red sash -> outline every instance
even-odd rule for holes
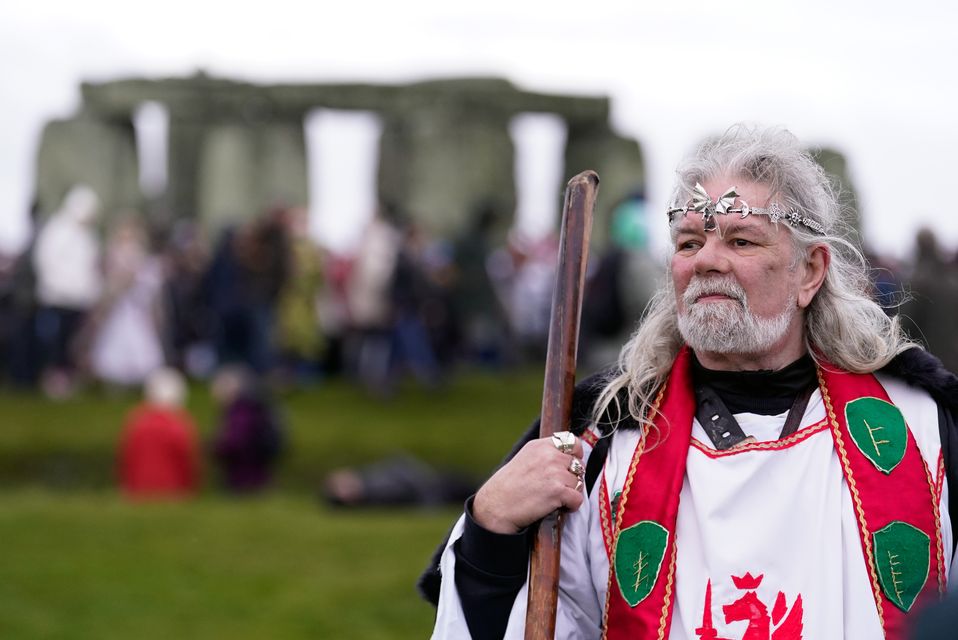
[[[862,543],[879,614],[887,638],[904,638],[904,618],[916,600],[944,592],[944,558],[934,481],[898,409],[891,404],[883,388],[872,375],[849,374],[827,367],[819,370],[820,384],[835,445],[856,509]],[[644,434],[637,445],[619,501],[616,516],[603,637],[612,640],[668,638],[674,602],[676,555],[676,520],[690,442],[695,403],[691,380],[691,352],[684,347],[677,357],[667,381],[656,400],[652,429]]]
[[[936,483],[899,411],[893,406],[883,387],[873,376],[843,372],[832,366],[824,365],[819,368],[820,385],[837,452],[855,508],[864,555],[869,572],[878,611],[887,638],[903,638],[907,635],[905,617],[917,600],[937,598],[945,591],[945,572]],[[923,576],[914,577],[907,574],[922,571],[925,562],[928,567]],[[896,426],[901,434],[897,439],[892,432]]]

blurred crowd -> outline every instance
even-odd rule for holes
[[[309,234],[306,209],[277,206],[250,220],[226,227],[213,239],[195,222],[183,219],[164,231],[153,228],[137,212],[120,213],[106,230],[98,222],[100,204],[95,192],[79,184],[67,194],[60,209],[43,218],[22,254],[0,258],[0,376],[10,385],[39,388],[51,398],[67,397],[83,384],[138,389],[153,371],[170,366],[192,379],[210,380],[223,367],[240,366],[270,385],[309,384],[329,376],[347,376],[378,396],[389,397],[402,377],[409,375],[428,388],[440,388],[453,369],[463,366],[506,367],[541,359],[545,350],[558,241],[553,235],[530,242],[510,235],[502,243],[503,213],[489,206],[478,206],[467,229],[457,238],[431,238],[407,213],[383,204],[368,224],[355,251],[346,256],[322,249]],[[619,344],[641,314],[663,271],[649,249],[645,201],[638,193],[614,208],[606,248],[591,257],[581,326],[580,369],[589,372],[612,362]],[[920,230],[909,259],[902,262],[871,254],[875,292],[891,314],[901,314],[911,335],[925,344],[953,370],[958,370],[958,255],[938,243],[932,230]]]
[[[456,238],[432,238],[404,212],[383,204],[368,224],[355,251],[346,256],[323,249],[309,235],[306,209],[277,206],[250,220],[226,227],[213,239],[196,223],[185,219],[164,230],[153,228],[136,212],[121,213],[104,229],[97,194],[80,184],[69,192],[58,210],[42,218],[23,253],[0,258],[0,377],[5,385],[38,390],[53,399],[64,399],[83,387],[143,390],[143,400],[128,416],[117,448],[120,487],[131,497],[186,496],[199,490],[205,457],[217,470],[221,487],[238,495],[265,489],[287,445],[286,428],[274,391],[293,385],[311,385],[333,376],[353,380],[377,398],[390,398],[404,376],[436,391],[461,367],[500,369],[530,363],[540,365],[545,353],[558,244],[554,235],[531,242],[503,233],[504,214],[490,206],[477,206],[467,228]],[[590,257],[580,331],[579,372],[584,376],[612,363],[664,274],[663,264],[649,249],[649,219],[642,194],[634,194],[613,208],[606,246]],[[956,371],[958,361],[958,253],[939,244],[931,229],[918,232],[907,261],[869,254],[875,294],[890,314],[900,314],[908,332]],[[459,502],[473,487],[471,480],[438,470],[402,453],[362,468],[338,470],[327,479],[323,497],[337,505]],[[204,448],[184,404],[188,380],[207,381],[219,411],[211,441]]]
[[[425,385],[438,388],[449,368],[464,362],[503,367],[539,350],[546,330],[555,248],[554,238],[527,246],[491,247],[495,211],[477,211],[475,227],[461,239],[442,241],[427,237],[411,219],[384,205],[363,232],[360,247],[349,256],[322,250],[309,235],[306,210],[294,207],[276,207],[251,220],[229,226],[213,238],[192,221],[182,221],[160,232],[134,212],[116,215],[105,231],[98,223],[99,203],[95,193],[80,185],[68,193],[61,208],[46,217],[21,255],[0,258],[0,351],[3,379],[14,386],[38,387],[52,399],[67,397],[84,384],[136,389],[158,368],[169,365],[193,379],[210,379],[222,366],[241,365],[271,384],[306,384],[328,376],[350,376],[378,395],[389,396],[400,377],[409,373]]]

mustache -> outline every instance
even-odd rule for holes
[[[737,301],[744,306],[746,305],[746,294],[744,288],[732,278],[724,277],[703,278],[694,276],[690,281],[682,297],[684,304],[688,307],[696,303],[699,298],[708,295],[724,295]]]

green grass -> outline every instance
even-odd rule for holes
[[[115,445],[125,416],[138,397],[89,391],[65,402],[52,403],[34,394],[0,391],[0,633],[1,639],[274,639],[320,638],[356,640],[428,638],[435,611],[415,593],[414,582],[459,510],[329,510],[315,496],[323,478],[332,468],[373,462],[398,451],[414,455],[436,466],[460,469],[480,478],[488,474],[538,411],[541,395],[540,371],[495,376],[474,374],[454,378],[439,395],[410,385],[389,402],[374,400],[348,383],[334,382],[283,394],[279,400],[289,423],[291,443],[272,492],[253,500],[236,500],[221,496],[207,467],[205,489],[197,500],[172,504],[131,504],[120,498],[114,487]],[[195,386],[188,407],[208,440],[217,415],[205,387]]]
[[[179,504],[130,504],[110,493],[55,494],[47,491],[25,490],[0,494],[0,538],[4,543],[4,558],[0,565],[0,638],[154,639],[187,638],[342,638],[375,639],[428,637],[435,612],[414,591],[415,578],[455,515],[454,511],[329,511],[306,499],[273,496],[245,502],[213,498]]]
[[[437,394],[410,384],[389,401],[373,399],[353,385],[338,381],[285,393],[278,397],[290,431],[290,448],[277,473],[279,487],[298,492],[313,492],[333,467],[368,463],[398,452],[412,454],[436,466],[455,468],[481,476],[487,475],[538,412],[541,399],[541,372],[527,372],[498,375],[468,374],[452,380]],[[91,391],[62,402],[51,402],[38,395],[0,391],[0,486],[42,486],[63,489],[102,489],[114,486],[115,448],[125,414],[138,402],[134,394],[114,395]],[[205,386],[193,387],[188,406],[205,440],[209,440],[217,414]],[[212,471],[208,469],[207,481],[213,481]]]

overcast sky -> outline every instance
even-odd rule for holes
[[[88,0],[77,2],[5,2],[0,17],[0,248],[15,247],[26,234],[24,215],[31,194],[38,133],[47,119],[68,116],[77,108],[81,80],[104,81],[121,77],[188,75],[200,67],[212,74],[252,81],[401,81],[464,75],[500,75],[526,89],[611,96],[616,130],[642,142],[649,170],[651,207],[664,208],[674,166],[700,139],[739,121],[784,125],[809,144],[831,146],[846,154],[863,211],[866,239],[880,251],[906,257],[916,228],[931,224],[950,247],[958,246],[958,215],[947,209],[958,147],[956,60],[958,4],[917,0],[906,2],[805,0],[785,6],[765,0],[635,2],[596,0],[585,3],[489,0],[469,5],[435,0],[322,2],[279,0],[263,3],[187,0],[141,3]]]

